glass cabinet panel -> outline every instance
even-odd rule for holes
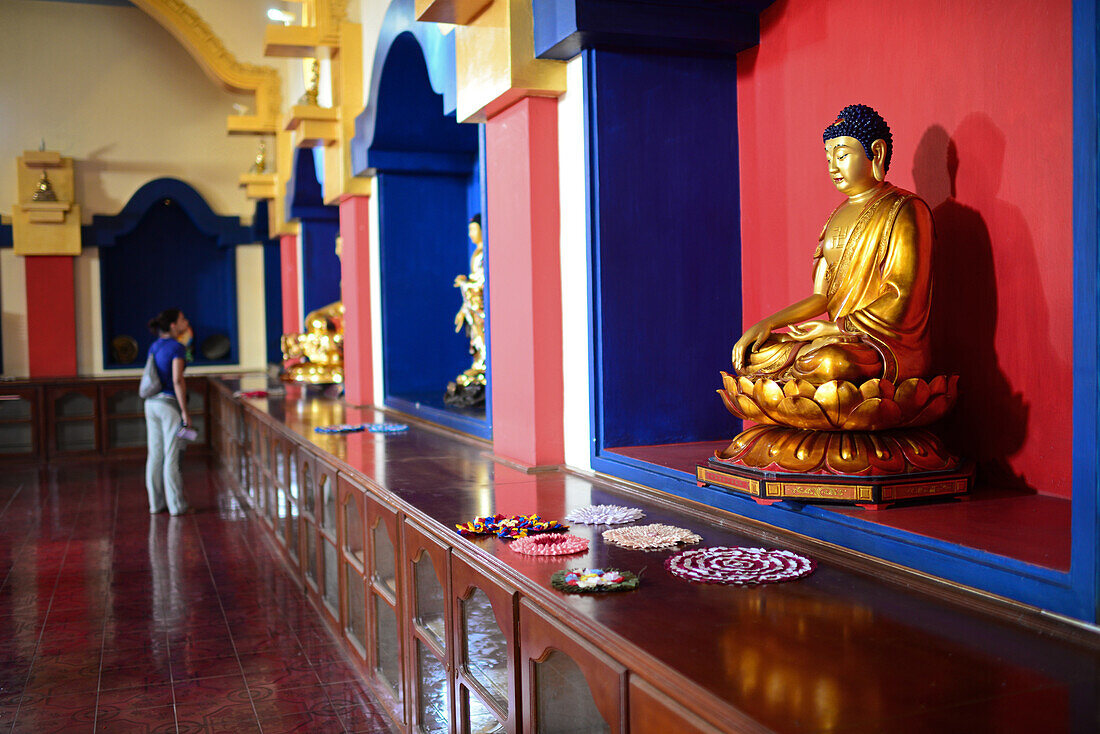
[[[315,502],[314,487],[312,477],[311,465],[309,461],[303,461],[302,466],[302,483],[303,511],[312,516],[315,514]]]
[[[461,601],[463,630],[462,643],[463,664],[467,672],[493,701],[506,711],[508,704],[508,661],[509,653],[506,639],[494,616],[490,600],[484,592],[475,588],[470,597]]]
[[[299,543],[299,520],[297,506],[291,503],[288,510],[288,549],[293,559],[297,560],[300,552]]]
[[[400,697],[400,681],[401,673],[399,655],[398,629],[396,612],[379,594],[372,594],[374,600],[376,669],[381,673],[382,678],[392,690],[395,695]]]
[[[440,648],[444,648],[445,631],[444,626],[444,594],[436,576],[431,558],[428,553],[422,553],[419,558],[413,562],[415,591],[415,611],[417,623],[430,635]]]
[[[324,585],[322,589],[322,595],[326,605],[334,616],[338,615],[339,603],[337,552],[336,547],[328,542],[323,542],[324,562]]]
[[[92,451],[96,449],[95,428],[93,421],[74,421],[56,424],[56,445],[59,451]]]
[[[33,451],[33,429],[31,423],[12,423],[8,424],[0,424],[0,454],[14,454],[29,453]]]
[[[308,579],[316,586],[318,582],[318,532],[315,526],[310,523],[306,523],[305,530],[306,547],[305,572]]]
[[[536,709],[535,719],[536,731],[540,734],[596,734],[610,731],[610,727],[599,712],[581,669],[569,656],[557,650],[552,650],[544,661],[535,663],[535,687]]]
[[[145,418],[115,418],[109,420],[107,426],[107,444],[109,448],[128,448],[145,446],[147,442],[147,430]]]
[[[30,420],[32,415],[32,406],[31,401],[21,397],[13,400],[0,400],[0,420]]]
[[[344,518],[344,547],[347,554],[357,560],[360,564],[364,564],[364,551],[363,547],[364,537],[362,507],[358,497],[354,494],[349,494],[345,499],[343,512]]]
[[[322,477],[321,484],[321,490],[323,506],[323,514],[322,527],[331,534],[335,536],[336,528],[336,492],[335,483],[329,480],[327,475]]]
[[[467,689],[462,688],[462,719],[463,723],[461,731],[471,734],[497,734],[505,731],[505,727],[500,723],[492,710],[488,707],[475,695],[471,695]]]
[[[108,414],[131,414],[143,412],[143,402],[138,393],[126,390],[122,390],[114,393],[107,398],[107,410]]]
[[[296,503],[298,498],[299,482],[299,478],[297,468],[297,456],[291,452],[288,455],[288,490],[291,500]]]
[[[447,676],[443,664],[438,660],[433,652],[419,640],[416,640],[418,669],[417,673],[418,685],[419,730],[428,734],[442,734],[449,731],[449,697]]]
[[[56,416],[61,418],[80,417],[92,417],[94,413],[94,401],[92,397],[81,393],[73,392],[68,392],[56,399],[54,403],[54,411]]]
[[[375,580],[393,594],[396,594],[396,577],[394,548],[384,523],[378,520],[372,531],[374,556],[374,567],[371,572]]]
[[[366,643],[365,596],[365,586],[361,577],[354,567],[349,564],[345,566],[346,595],[347,599],[346,632],[358,644],[360,648],[365,649]]]

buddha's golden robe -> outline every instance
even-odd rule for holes
[[[932,279],[933,224],[928,206],[914,194],[888,184],[864,205],[838,257],[827,270],[824,282],[828,316],[843,332],[806,341],[787,333],[773,333],[759,350],[752,352],[739,374],[783,380],[799,378],[818,385],[833,379],[861,382],[879,376],[895,382],[912,377],[927,376],[930,365],[929,314]],[[820,243],[815,258],[824,257]],[[829,221],[818,240],[824,241]]]

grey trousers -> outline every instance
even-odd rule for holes
[[[148,493],[150,513],[158,513],[167,509],[173,516],[187,512],[188,504],[183,492],[179,461],[183,441],[176,436],[181,424],[181,416],[175,399],[158,396],[145,400],[144,407],[147,427],[148,453],[146,468],[146,484]]]

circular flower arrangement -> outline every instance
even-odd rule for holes
[[[554,588],[566,593],[594,593],[614,591],[626,591],[636,589],[640,580],[636,575],[628,571],[621,571],[613,569],[598,569],[582,568],[557,571],[551,576],[551,583]]]
[[[668,558],[665,563],[667,569],[674,575],[694,582],[713,584],[748,585],[782,582],[799,578],[812,572],[816,564],[810,559],[790,551],[755,548],[718,546],[684,551]]]
[[[687,529],[661,524],[650,524],[646,525],[605,530],[602,535],[606,541],[631,549],[657,549],[673,547],[679,544],[692,544],[700,542],[703,538]]]
[[[365,430],[366,426],[363,424],[336,424],[338,425],[322,426],[315,427],[315,432],[323,434],[336,434],[358,432]]]
[[[397,423],[372,423],[367,426],[367,428],[370,432],[377,433],[394,433],[403,432],[408,430],[408,425]]]
[[[514,551],[526,555],[566,555],[587,552],[589,544],[587,539],[572,535],[539,535],[528,537],[519,537],[508,546]]]
[[[457,532],[464,536],[494,534],[502,538],[520,538],[531,534],[566,530],[570,527],[554,520],[543,520],[538,514],[506,516],[500,514],[477,517],[474,521],[456,525]]]
[[[590,505],[572,510],[564,519],[580,524],[589,525],[597,525],[604,524],[611,525],[632,522],[644,518],[646,514],[640,509],[614,505]]]

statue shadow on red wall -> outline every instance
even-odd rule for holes
[[[1022,211],[1011,203],[997,198],[1003,167],[1006,138],[990,117],[976,112],[963,119],[953,137],[939,124],[927,128],[914,155],[913,176],[918,194],[931,206],[936,228],[932,330],[933,361],[936,374],[959,374],[959,400],[953,412],[939,425],[939,432],[958,455],[975,460],[978,465],[977,491],[984,493],[1033,493],[1021,472],[1014,470],[1009,460],[1026,442],[1032,406],[1002,369],[997,350],[998,332],[1011,329],[1020,338],[1016,341],[1038,356],[1052,354],[1050,343],[1043,343],[1049,314],[1040,289],[1026,280],[1027,273],[1036,274],[1034,243]],[[1029,321],[1012,322],[1008,314],[1000,313],[998,287],[1010,288],[1010,298],[1027,301],[1010,308],[1015,314],[1031,312]],[[996,263],[1010,261],[1011,282],[1001,267],[999,284]],[[987,222],[995,222],[993,235]]]

